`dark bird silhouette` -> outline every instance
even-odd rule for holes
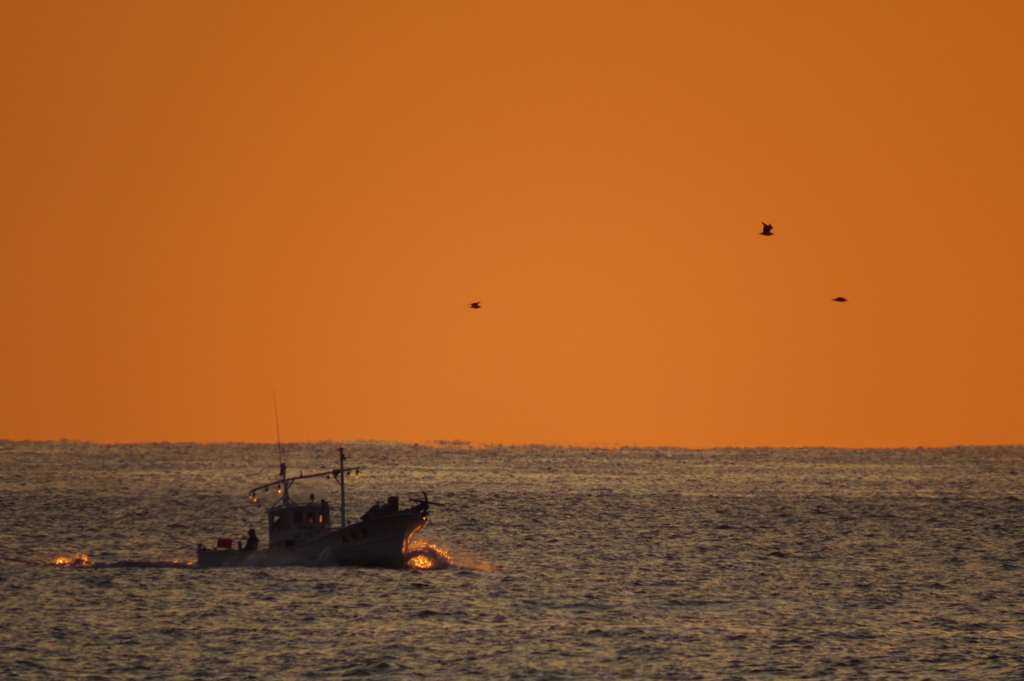
[[[832,300],[836,302],[847,302],[847,298],[841,296],[833,299]]]
[[[773,236],[772,232],[773,226],[770,224],[762,222],[763,229],[760,235],[765,236]]]
[[[479,302],[474,302],[470,304],[467,306],[473,309],[480,309],[481,307],[481,303]]]

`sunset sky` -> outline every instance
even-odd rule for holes
[[[924,446],[1024,443],[1024,2],[247,2],[4,2],[0,11],[0,438],[132,441],[273,441],[275,391],[284,441],[353,439],[677,446]],[[774,237],[758,236],[763,221],[774,224]]]

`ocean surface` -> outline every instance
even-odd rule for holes
[[[345,442],[347,464],[361,467],[361,477],[347,486],[350,518],[392,493],[409,500],[426,490],[439,503],[418,538],[433,548],[435,570],[341,567],[194,569],[195,546],[255,529],[266,540],[264,509],[245,498],[249,488],[277,477],[279,455],[275,444],[136,444],[0,441],[3,521],[0,526],[0,679],[481,679],[1024,679],[1024,446],[902,450],[771,449],[596,449]],[[336,467],[337,442],[284,445],[290,475]],[[315,495],[337,500],[325,481]]]

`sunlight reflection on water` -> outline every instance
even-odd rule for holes
[[[123,445],[0,442],[9,523],[0,528],[0,587],[5,593],[4,626],[0,627],[0,678],[79,678],[185,680],[207,675],[214,660],[217,678],[259,677],[287,662],[289,678],[359,676],[378,679],[563,678],[605,679],[779,677],[1017,678],[1024,670],[1024,625],[1015,606],[1024,592],[1024,493],[1019,482],[1024,448],[966,448],[942,450],[680,450],[434,447],[354,442],[345,448],[363,469],[362,479],[348,489],[354,514],[391,494],[417,495],[424,489],[442,503],[410,549],[411,569],[256,567],[221,570],[147,568],[191,568],[196,544],[266,522],[244,494],[276,471],[276,450],[264,445]],[[330,459],[332,443],[295,446],[288,454],[309,470]]]

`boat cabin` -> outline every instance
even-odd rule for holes
[[[330,532],[331,528],[329,503],[324,499],[319,502],[295,503],[287,502],[273,506],[268,512],[269,548],[274,549],[291,547]]]

